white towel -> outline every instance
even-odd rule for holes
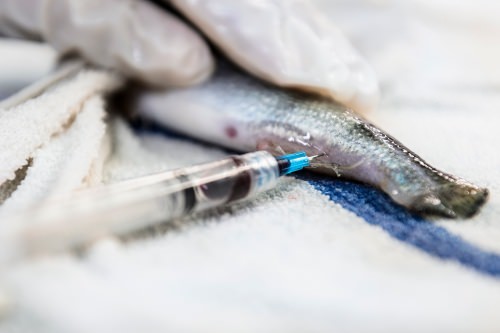
[[[26,174],[10,197],[6,199],[0,209],[3,212],[10,210],[22,210],[54,195],[68,193],[83,186],[94,162],[98,159],[101,146],[105,137],[104,112],[104,105],[101,97],[93,97],[84,103],[80,112],[67,130],[54,138],[33,153],[31,165],[27,169]],[[92,181],[99,182],[96,178],[97,174]]]
[[[368,116],[432,164],[489,188],[491,199],[478,215],[468,220],[421,221],[392,206],[378,191],[356,184],[329,180],[284,178],[278,187],[252,201],[188,218],[135,235],[125,242],[110,237],[93,245],[83,255],[65,254],[46,257],[20,264],[4,273],[3,285],[15,306],[0,324],[0,331],[84,332],[500,332],[500,220],[500,155],[497,151],[500,138],[498,129],[500,100],[497,56],[500,52],[494,9],[485,10],[482,17],[479,1],[463,12],[455,2],[416,1],[394,4],[390,2],[354,2],[333,6],[330,14],[351,37],[374,65],[382,83],[384,97],[380,109]],[[114,149],[104,167],[102,180],[111,182],[160,170],[220,158],[225,152],[186,140],[169,138],[159,133],[136,133],[124,122],[114,119],[108,129]],[[468,26],[470,21],[475,22],[476,31]]]

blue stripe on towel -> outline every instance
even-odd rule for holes
[[[306,180],[318,190],[329,197],[332,201],[351,211],[373,225],[379,226],[393,237],[418,248],[431,255],[444,259],[453,260],[478,271],[493,276],[500,277],[500,256],[496,254],[482,250],[476,246],[449,232],[444,228],[422,218],[411,214],[403,208],[394,203],[387,195],[369,186],[342,180],[328,178],[306,173],[301,179]]]

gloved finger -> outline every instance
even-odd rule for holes
[[[373,72],[370,67],[350,44],[340,31],[306,0],[272,0],[264,1],[242,0],[168,0],[179,10],[192,21],[233,60],[248,71],[261,78],[282,86],[296,87],[328,95],[341,102],[360,110],[374,107],[378,99],[378,85]]]
[[[197,83],[207,78],[213,70],[214,62],[208,46],[197,33],[174,16],[146,1],[127,0],[3,0],[0,3],[1,20],[0,26],[9,33],[16,33],[12,27],[16,27],[18,32],[41,37],[61,52],[76,51],[93,63],[118,70],[128,76],[159,86],[184,86]]]

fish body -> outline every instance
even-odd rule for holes
[[[220,66],[212,79],[200,86],[146,94],[137,102],[140,113],[161,123],[174,130],[196,138],[240,151],[267,150],[277,155],[303,150],[309,155],[326,154],[313,162],[312,169],[320,172],[352,179],[378,187],[399,204],[417,213],[449,217],[467,217],[476,213],[486,200],[488,191],[462,179],[437,170],[398,141],[361,117],[348,108],[323,97],[297,91],[286,90],[272,86],[242,73],[231,65],[225,64]]]

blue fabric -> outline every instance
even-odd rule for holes
[[[457,261],[465,266],[495,277],[500,277],[500,255],[482,250],[476,246],[449,232],[445,229],[423,218],[413,215],[403,208],[395,203],[386,195],[380,191],[370,186],[342,180],[318,176],[310,173],[306,173],[299,176],[302,180],[306,180],[319,191],[327,196],[334,202],[351,211],[369,223],[380,227],[393,237],[418,248],[433,256],[444,259]]]

